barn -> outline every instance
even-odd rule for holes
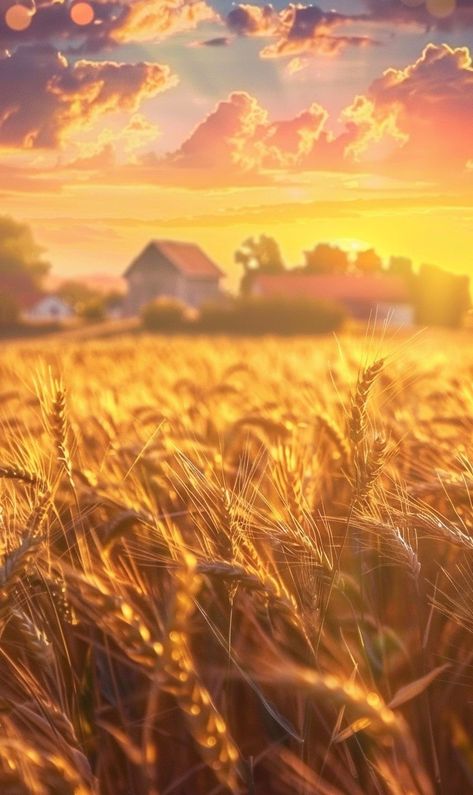
[[[259,297],[309,298],[334,302],[343,306],[350,317],[361,320],[375,322],[387,322],[391,325],[400,326],[411,326],[414,322],[414,310],[406,281],[400,277],[390,276],[385,274],[369,275],[313,275],[287,272],[283,274],[272,275],[264,274],[255,275],[251,288],[251,294]]]
[[[210,258],[195,244],[164,240],[154,240],[149,243],[138,257],[133,261],[124,274],[124,278],[129,286],[124,302],[123,314],[129,316],[137,315],[144,305],[157,298],[164,297],[177,299],[192,308],[198,308],[208,302],[218,300],[220,296],[220,281],[224,274]]]

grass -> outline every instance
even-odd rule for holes
[[[472,640],[473,618],[472,392],[473,350],[468,338],[437,334],[414,340],[342,339],[247,340],[123,337],[13,343],[0,352],[0,653],[0,791],[6,795],[206,795],[224,793],[291,795],[447,794],[473,792]]]

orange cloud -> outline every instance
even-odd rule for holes
[[[226,23],[233,32],[241,35],[273,38],[275,40],[262,49],[261,58],[275,58],[285,56],[294,56],[306,53],[314,53],[326,55],[336,55],[349,46],[365,47],[377,43],[368,36],[361,36],[336,33],[337,29],[348,23],[352,24],[361,21],[366,21],[366,17],[345,15],[334,11],[324,11],[314,5],[290,5],[280,11],[276,11],[271,5],[261,7],[248,4],[240,4],[229,12]]]
[[[473,65],[470,53],[467,47],[454,49],[448,46],[429,44],[415,63],[403,69],[389,69],[370,86],[366,96],[358,97],[343,115],[344,120],[356,130],[355,137],[346,152],[356,159],[371,159],[373,144],[391,142],[393,151],[384,153],[387,167],[424,175],[452,175],[466,171],[466,165],[473,155]]]
[[[152,63],[127,64],[110,61],[94,62],[82,59],[71,65],[66,58],[49,47],[37,48],[21,47],[10,56],[0,60],[0,82],[2,89],[0,96],[0,144],[7,147],[49,148],[58,146],[75,131],[89,127],[104,115],[121,110],[134,113],[144,99],[153,97],[176,83],[176,79],[167,67]]]
[[[78,25],[74,22],[70,4],[64,0],[37,0],[30,5],[34,10],[28,28],[21,33],[21,43],[51,44],[56,47],[60,42],[61,50],[79,50],[84,53],[108,50],[121,43],[156,41],[186,30],[193,30],[200,22],[219,19],[217,13],[203,0],[96,0],[93,4],[94,24]],[[5,10],[12,5],[12,0],[0,0],[0,49],[14,49],[20,42],[18,34],[5,23]]]
[[[295,74],[303,70],[307,67],[309,63],[308,59],[304,59],[297,56],[290,60],[287,64],[286,68],[286,72],[290,75]]]
[[[145,42],[163,38],[182,31],[194,29],[200,22],[220,19],[217,14],[204,0],[131,0],[124,13],[117,24],[110,29],[110,40],[121,43],[132,42]]]

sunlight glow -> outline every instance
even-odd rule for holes
[[[11,30],[19,32],[26,30],[31,24],[33,13],[32,11],[23,5],[19,4],[14,4],[6,11],[5,18],[5,23]]]
[[[70,15],[73,22],[80,26],[85,26],[91,24],[95,18],[94,10],[90,3],[86,2],[78,2],[73,5],[70,10]]]

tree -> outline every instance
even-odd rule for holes
[[[413,275],[413,265],[412,260],[406,257],[395,256],[391,256],[388,268],[388,273],[391,275],[400,277],[410,281]]]
[[[61,284],[57,290],[57,294],[77,312],[81,312],[81,307],[86,305],[92,301],[96,301],[102,297],[98,291],[92,289],[85,282],[73,280],[66,280]]]
[[[240,288],[243,295],[247,295],[251,290],[251,285],[255,274],[277,274],[285,272],[285,267],[279,247],[278,243],[272,238],[263,234],[258,239],[252,238],[247,239],[235,253],[235,262],[243,266],[244,270]]]
[[[16,301],[9,295],[0,294],[0,329],[4,328],[4,329],[15,325],[19,321],[20,311]]]
[[[0,274],[16,275],[23,274],[31,278],[36,286],[40,286],[41,281],[47,274],[51,265],[43,259],[44,249],[35,242],[32,232],[29,226],[6,216],[0,218]]]
[[[470,294],[470,281],[468,277],[456,275],[445,271],[438,267],[430,265],[422,265],[417,279],[416,302],[417,322],[427,325],[438,325],[450,327],[458,327],[462,324],[464,316],[471,305]]]
[[[78,315],[84,320],[90,322],[100,322],[104,320],[106,316],[106,309],[103,297],[97,296],[83,302],[78,306]]]
[[[367,275],[380,272],[382,269],[382,261],[380,257],[373,248],[364,251],[360,251],[357,255],[355,262],[355,266],[361,275]]]
[[[316,246],[312,251],[305,252],[305,256],[306,262],[304,272],[312,274],[345,274],[348,270],[349,263],[347,253],[338,247],[322,243]]]

